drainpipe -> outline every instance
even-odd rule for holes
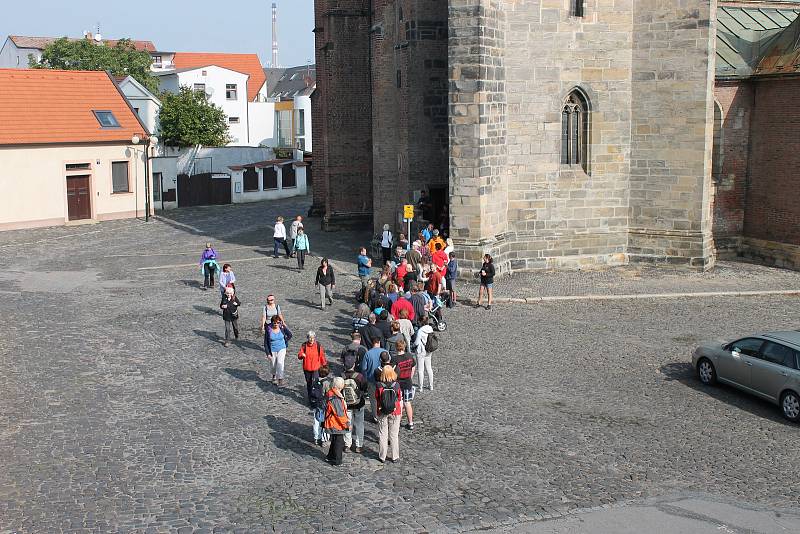
[[[147,136],[144,149],[145,162],[145,208],[146,212],[145,217],[145,222],[149,222],[150,210],[151,209],[150,202],[151,198],[150,191],[150,183],[151,181],[149,165],[150,155],[149,151],[150,149],[150,138]],[[162,189],[162,199],[163,197],[163,187]]]

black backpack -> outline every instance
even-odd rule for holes
[[[425,345],[425,352],[430,353],[435,352],[438,348],[439,343],[438,342],[438,337],[434,332],[430,332],[427,337]]]
[[[395,410],[398,397],[397,393],[394,387],[396,383],[392,382],[393,383],[386,383],[382,384],[382,388],[380,399],[380,410],[383,415],[391,415]]]

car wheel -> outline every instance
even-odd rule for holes
[[[438,325],[437,326],[438,331],[442,332],[446,330],[447,326],[446,322],[444,321],[439,321]]]
[[[703,358],[698,362],[697,369],[698,377],[701,382],[706,385],[712,385],[716,384],[717,378],[716,372],[713,364],[708,358]]]
[[[786,391],[781,397],[781,408],[785,418],[793,422],[800,422],[800,396],[793,391]]]

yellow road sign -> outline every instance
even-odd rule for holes
[[[407,219],[413,219],[414,217],[414,205],[404,205],[404,218]]]

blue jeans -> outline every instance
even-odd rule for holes
[[[288,244],[285,238],[274,238],[274,256],[278,256],[278,252],[281,245],[285,249],[286,255],[288,258],[290,255]]]
[[[325,431],[322,426],[322,423],[318,421],[316,415],[316,411],[322,409],[316,408],[315,410],[313,426],[314,440],[328,441],[328,437]]]

